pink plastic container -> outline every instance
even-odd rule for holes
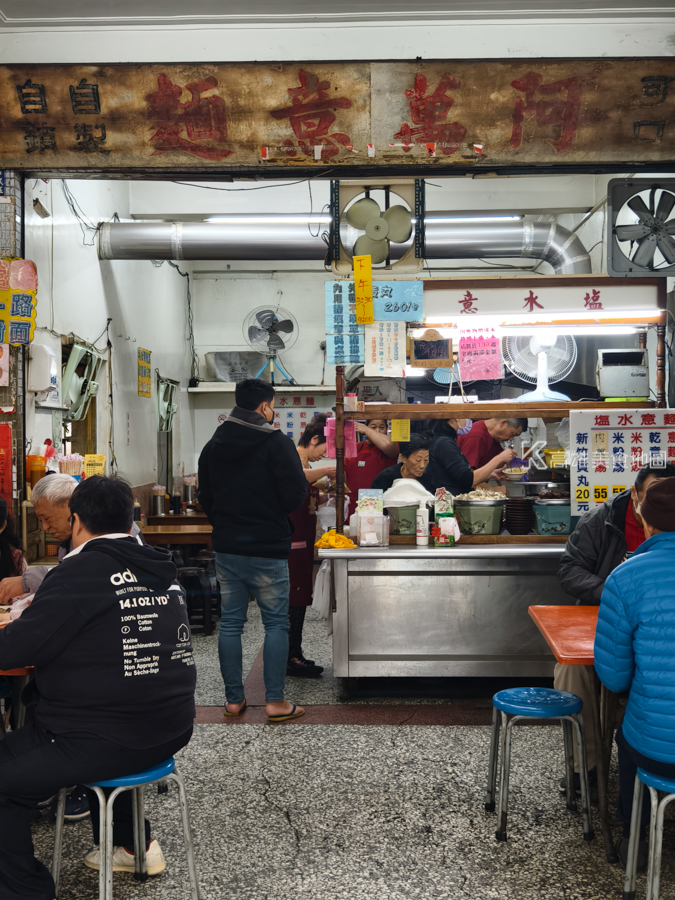
[[[344,424],[345,458],[357,457],[357,447],[355,423],[353,420],[346,420]],[[326,441],[326,456],[329,458],[335,458],[335,418],[328,418],[326,421],[325,431]]]

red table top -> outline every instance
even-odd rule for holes
[[[594,644],[599,606],[556,606],[538,605],[528,607],[529,614],[539,629],[559,663],[570,665],[594,665]]]

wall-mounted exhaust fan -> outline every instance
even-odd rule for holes
[[[67,420],[79,420],[85,417],[92,397],[96,396],[99,385],[97,380],[100,369],[105,357],[84,344],[74,343],[63,373],[62,384],[62,394],[64,405],[70,409],[63,417]],[[83,374],[78,374],[76,370],[83,367]]]
[[[611,276],[666,276],[675,274],[675,179],[651,182],[646,179],[612,179],[608,186],[608,215],[610,234],[608,242],[608,271]]]
[[[265,307],[260,307],[249,314],[243,325],[243,332],[245,340],[252,349],[266,355],[266,362],[254,377],[258,378],[267,370],[270,382],[274,384],[274,368],[275,364],[290,384],[295,384],[293,380],[284,370],[277,360],[277,353],[291,349],[298,337],[298,328],[296,320],[288,311],[279,308],[275,310]]]
[[[336,181],[331,183],[331,263],[334,273],[342,275],[352,274],[353,268],[353,256],[370,255],[374,266],[382,266],[386,271],[412,273],[421,271],[423,264],[424,180],[394,180],[375,179],[368,182]],[[388,262],[396,245],[406,245],[410,241],[410,247],[399,246],[399,259]]]
[[[163,377],[157,374],[157,383],[158,427],[158,432],[168,432],[172,431],[173,418],[178,409],[177,400],[178,382]]]
[[[577,357],[577,344],[571,336],[542,331],[532,336],[520,335],[507,336],[502,339],[502,352],[504,363],[515,376],[525,382],[536,386],[536,390],[527,392],[515,399],[519,402],[571,400],[568,396],[561,393],[549,390],[549,384],[564,380],[574,367]]]

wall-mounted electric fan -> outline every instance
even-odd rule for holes
[[[675,179],[651,182],[646,179],[612,179],[608,185],[608,220],[610,233],[608,243],[608,272],[614,276],[662,276],[675,275]]]
[[[374,179],[367,183],[345,181],[331,182],[331,255],[333,272],[344,275],[353,273],[353,256],[370,255],[373,266],[381,266],[391,260],[385,267],[387,271],[413,273],[421,270],[423,263],[423,236],[424,208],[424,180],[392,179],[388,182],[382,179]]]
[[[257,352],[265,354],[266,362],[260,370],[254,377],[259,377],[267,370],[270,382],[274,384],[274,370],[275,364],[290,384],[295,384],[293,380],[279,363],[277,356],[279,352],[288,350],[293,346],[298,336],[298,326],[294,317],[286,310],[279,308],[275,310],[267,307],[260,307],[249,314],[244,323],[243,328],[244,337],[248,345]]]
[[[62,380],[62,393],[64,404],[70,410],[63,415],[65,420],[82,420],[86,415],[92,397],[96,396],[99,386],[97,378],[105,357],[86,345],[74,343],[64,370]],[[78,368],[84,369],[81,374],[76,373]]]
[[[178,382],[163,377],[158,374],[157,381],[158,432],[168,432],[172,431],[173,418],[178,409],[177,400],[177,394],[179,386]]]
[[[529,384],[536,385],[536,390],[527,392],[515,399],[519,402],[570,400],[569,396],[549,390],[549,384],[564,380],[574,367],[577,357],[577,348],[575,340],[571,336],[542,331],[530,337],[526,335],[513,335],[502,338],[502,354],[505,365],[516,377]]]

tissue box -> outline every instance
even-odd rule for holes
[[[358,519],[358,546],[371,547],[386,546],[387,542],[385,539],[386,530],[386,518],[382,513],[378,514],[360,513]]]
[[[454,536],[454,516],[452,512],[444,512],[436,515],[435,526],[432,530],[432,534],[434,538],[434,547],[445,546],[453,546],[455,541]]]

